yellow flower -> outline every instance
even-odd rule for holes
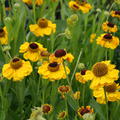
[[[33,0],[22,0],[23,2],[29,5],[31,5]],[[43,4],[43,0],[35,0],[35,4],[38,5],[39,5]]]
[[[53,109],[52,105],[48,104],[44,104],[40,107],[42,108],[42,112],[45,114],[47,114],[51,113]]]
[[[89,3],[85,2],[81,2],[80,5],[80,10],[84,13],[88,13],[92,8],[92,7]]]
[[[83,115],[90,113],[92,114],[93,112],[93,108],[89,107],[91,106],[85,106],[87,107],[81,106],[83,107],[79,107],[77,111],[77,113],[79,117],[83,117]]]
[[[66,60],[71,63],[73,61],[74,57],[71,53],[67,53],[64,49],[59,49],[55,51],[55,53],[50,55],[49,58],[50,63],[51,62],[55,62],[56,61],[60,63],[62,63],[64,59],[65,60]]]
[[[44,47],[39,43],[35,42],[31,42],[31,43],[26,42],[20,46],[20,50],[19,51],[20,53],[24,53],[24,55],[23,55],[25,59],[29,59],[30,60],[33,62],[34,62],[38,61],[41,57],[41,52],[46,51],[46,48],[42,48]]]
[[[66,119],[64,118],[67,116],[67,112],[65,111],[60,112],[57,116],[57,119],[60,120]]]
[[[87,80],[82,76],[85,76],[87,70],[82,70],[81,72],[77,72],[75,75],[76,80],[80,82],[81,83],[85,84],[88,80]]]
[[[102,25],[102,29],[106,32],[117,32],[118,29],[116,25],[112,23],[107,21],[108,22],[104,22]]]
[[[40,73],[44,79],[49,79],[51,81],[60,80],[61,79],[65,79],[66,77],[65,71],[63,65],[56,62],[50,63],[46,61],[47,62],[45,62],[39,67],[38,71],[39,75]],[[71,73],[70,72],[69,68],[66,66],[66,67],[67,74]]]
[[[119,70],[115,69],[115,65],[111,64],[110,65],[110,61],[101,61],[103,62],[99,62],[95,64],[94,64],[91,71],[89,70],[87,70],[86,75],[85,74],[84,79],[91,80],[92,80],[90,87],[92,89],[97,89],[102,86],[104,86],[108,84],[112,83],[119,78]]]
[[[120,18],[120,11],[111,11],[111,13],[110,13],[112,17]]]
[[[77,11],[80,10],[84,13],[88,13],[92,8],[92,6],[88,3],[84,1],[81,2],[77,0],[75,1],[70,1],[69,3],[69,7],[72,9]]]
[[[92,43],[96,37],[96,34],[94,33],[93,32],[90,36],[90,42]]]
[[[6,27],[2,28],[0,30],[0,44],[8,44],[8,35]]]
[[[77,10],[76,11],[80,10],[80,7],[78,3],[74,1],[70,1],[69,3],[69,7],[73,10]]]
[[[2,69],[2,71],[3,77],[4,77],[10,80],[11,79],[13,78],[13,81],[19,81],[23,79],[25,79],[23,78],[31,74],[32,70],[32,67],[29,61],[20,60],[22,59],[15,57],[17,58],[15,58],[9,63],[4,65]]]
[[[79,100],[80,98],[80,91],[76,91],[73,95],[73,97],[75,100]]]
[[[107,103],[106,102],[105,99],[105,95],[104,90],[105,88],[106,92],[107,100],[113,102],[120,100],[120,90],[119,92],[120,87],[118,83],[117,85],[114,81],[114,83],[106,85],[103,89],[103,87],[101,87],[93,91],[93,96],[97,98],[98,99],[96,99],[98,103],[103,104]]]
[[[56,30],[56,24],[53,24],[51,21],[44,18],[41,18],[39,19],[37,24],[33,24],[29,26],[31,33],[32,31],[35,35],[35,36],[39,37],[37,36],[42,36],[43,37],[45,35],[49,35],[55,32]]]
[[[114,49],[119,45],[119,38],[111,35],[112,34],[106,33],[108,34],[103,34],[96,39],[98,40],[96,40],[98,45],[101,45],[103,47]]]

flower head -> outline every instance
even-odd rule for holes
[[[87,70],[81,70],[81,72],[77,72],[75,75],[76,80],[84,84],[85,83],[88,81],[89,80],[87,80],[83,77],[86,73]]]
[[[60,112],[57,116],[57,119],[60,120],[62,120],[66,118],[67,114],[67,112],[65,111]]]
[[[0,44],[8,44],[8,35],[6,27],[2,28],[0,30]]]
[[[41,55],[43,51],[46,51],[46,48],[42,48],[44,47],[39,43],[35,42],[31,42],[31,43],[26,42],[20,46],[20,50],[19,51],[20,53],[24,53],[24,58],[27,59],[32,60],[30,61],[35,62],[39,60],[42,56]]]
[[[93,109],[89,106],[84,107],[84,106],[80,107],[79,107],[77,111],[77,113],[79,117],[84,117],[82,116],[89,113],[93,113]]]
[[[38,5],[42,5],[43,4],[43,0],[35,0],[35,4]],[[29,5],[33,4],[32,3],[32,0],[22,0],[23,2]]]
[[[90,87],[92,89],[97,89],[102,86],[104,86],[108,84],[112,83],[119,78],[119,70],[115,69],[115,65],[111,64],[110,65],[110,61],[101,61],[103,62],[98,62],[95,64],[93,66],[91,71],[89,70],[87,70],[86,75],[84,77],[85,79],[92,80]]]
[[[102,25],[102,29],[106,32],[117,32],[118,29],[116,25],[112,23],[107,21],[108,22],[104,22]]]
[[[101,87],[95,90],[93,90],[93,96],[97,98],[98,99],[96,99],[98,103],[103,104],[105,104],[106,103],[104,89],[105,89],[108,102],[109,101],[114,102],[120,100],[120,90],[119,92],[120,87],[118,83],[117,85],[114,81],[113,83],[106,85],[103,87]]]
[[[96,41],[97,41],[97,44],[101,45],[103,47],[114,49],[119,45],[119,38],[114,36],[111,35],[113,34],[106,33],[108,34],[103,34],[99,37],[98,37]]]
[[[90,42],[92,43],[96,37],[96,34],[94,33],[93,32],[90,36]]]
[[[111,13],[110,13],[112,17],[120,18],[120,11],[111,11]]]
[[[41,18],[39,19],[37,24],[33,24],[28,27],[30,27],[30,31],[34,33],[37,37],[39,36],[43,37],[45,35],[49,35],[55,32],[56,30],[56,24],[53,24],[51,21],[44,18]]]
[[[73,10],[77,11],[81,9],[80,8],[79,4],[75,1],[70,1],[69,3],[69,7]]]
[[[52,62],[56,61],[60,63],[64,62],[63,61],[63,60],[67,60],[68,62],[72,62],[74,58],[74,57],[71,53],[67,53],[64,49],[59,49],[55,51],[55,53],[50,55],[49,57],[49,61]]]
[[[51,81],[60,80],[61,79],[65,79],[66,77],[66,76],[63,65],[58,63],[59,62],[52,62],[50,63],[46,61],[46,62],[43,63],[38,69],[38,73],[41,74],[44,79],[49,79]],[[71,73],[70,72],[69,68],[66,66],[66,67],[67,74]]]
[[[25,61],[19,58],[15,57],[10,63],[4,65],[2,69],[3,78],[4,77],[8,79],[12,79],[13,77],[13,81],[19,81],[23,79],[25,78],[23,77],[29,76],[32,71],[32,67],[29,61]]]
[[[45,114],[48,114],[52,112],[53,108],[50,104],[43,104],[41,108],[42,108],[42,112]]]

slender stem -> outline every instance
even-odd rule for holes
[[[33,4],[31,5],[33,5],[33,9],[34,19],[34,23],[36,23],[36,12],[35,8],[36,10],[35,0],[33,0]]]
[[[104,92],[106,105],[106,112],[107,116],[106,120],[109,120],[108,107],[108,103],[107,94],[105,89],[104,87]]]
[[[82,53],[82,49],[81,49],[77,60],[76,65],[73,72],[71,79],[71,85],[72,83],[75,73],[77,69],[78,64],[80,60]]]
[[[83,103],[83,107],[85,104],[85,100],[84,102],[85,98],[85,84],[83,84],[83,89],[82,93]]]
[[[63,60],[63,65],[64,69],[67,79],[67,81],[70,87],[71,87],[71,84],[67,73],[64,61]]]

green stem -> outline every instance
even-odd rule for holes
[[[83,84],[83,89],[82,93],[83,103],[83,107],[85,104],[85,84]]]
[[[107,94],[105,89],[104,87],[104,92],[106,105],[106,113],[107,115],[106,120],[109,120],[109,116],[108,112],[109,108],[108,107],[108,103]]]
[[[78,59],[77,60],[76,65],[73,72],[71,79],[71,85],[76,71],[77,69],[78,64],[80,60],[82,53],[83,50],[81,49],[79,53]]]
[[[33,5],[33,9],[34,19],[34,23],[36,23],[36,12],[35,8],[36,10],[35,0],[33,0],[33,4],[31,5]]]

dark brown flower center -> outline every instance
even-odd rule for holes
[[[85,108],[81,110],[80,113],[82,116],[87,113],[90,113],[90,109]]]
[[[115,11],[116,16],[117,15],[120,15],[120,11]]]
[[[106,86],[105,87],[106,92],[110,93],[115,92],[117,88],[116,83],[113,83],[113,84]]]
[[[109,34],[105,34],[103,37],[105,42],[106,41],[111,42],[112,40],[112,35],[108,33]]]
[[[55,57],[62,57],[66,55],[66,51],[62,49],[58,49],[60,50],[56,50],[55,53]]]
[[[75,4],[73,4],[73,8],[78,9],[79,9],[79,6]]]
[[[67,93],[69,91],[69,87],[67,86],[60,86],[59,88],[60,92],[65,93]]]
[[[87,70],[82,70],[81,73],[81,75],[85,75],[85,74]]]
[[[52,72],[55,72],[59,70],[59,64],[56,62],[52,62],[54,63],[50,63],[48,66],[48,70]]]
[[[29,49],[33,52],[39,51],[38,50],[39,46],[35,43],[32,43],[29,45]]]
[[[109,22],[106,24],[110,27],[114,27],[114,24],[110,22]]]
[[[2,29],[0,29],[0,37],[4,37],[5,33],[6,32]]]
[[[22,65],[22,60],[19,58],[14,58],[10,63],[11,67],[14,69],[19,69]]]
[[[43,113],[49,113],[51,109],[49,105],[43,105],[42,109]]]
[[[98,77],[101,77],[107,74],[108,72],[108,68],[106,64],[104,63],[99,63],[101,62],[97,63],[93,66],[92,70],[94,75]]]
[[[43,18],[42,18],[38,20],[38,23],[39,27],[44,28],[48,27],[48,23],[47,19]]]

